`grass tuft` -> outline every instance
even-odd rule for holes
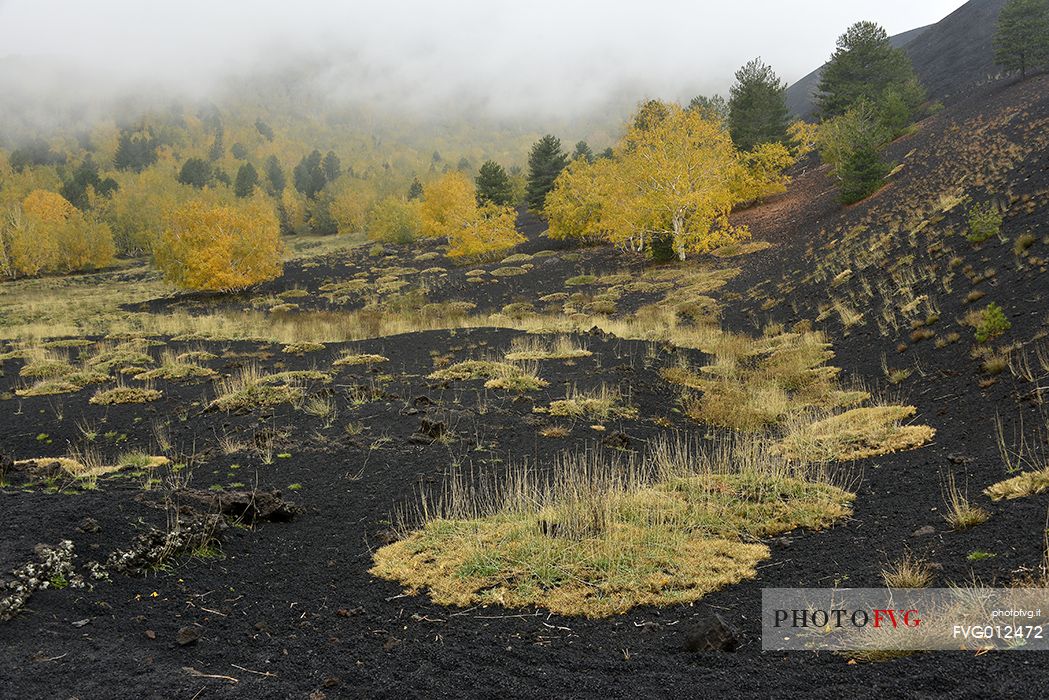
[[[502,480],[480,481],[455,473],[441,494],[423,501],[420,510],[422,525],[376,552],[372,574],[402,583],[411,593],[426,590],[436,604],[463,606],[497,604],[512,608],[539,606],[560,614],[600,617],[622,613],[640,605],[677,605],[690,603],[713,591],[756,575],[756,565],[770,555],[768,547],[752,540],[800,527],[825,528],[849,514],[851,495],[836,487],[789,471],[762,440],[725,443],[702,452],[697,443],[666,440],[654,445],[644,457],[606,459],[599,451],[562,456],[547,476],[521,465],[510,468]]]
[[[146,403],[158,400],[162,397],[162,391],[150,388],[119,386],[108,390],[100,390],[91,397],[89,403],[97,405],[112,405]]]
[[[778,447],[788,459],[817,462],[854,460],[917,448],[932,440],[936,432],[932,427],[921,425],[903,425],[902,421],[913,416],[917,410],[912,406],[877,406],[854,409],[811,423],[791,428]]]

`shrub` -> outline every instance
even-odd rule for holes
[[[197,290],[224,291],[239,289],[279,277],[282,273],[282,257],[283,249],[277,216],[263,198],[255,198],[241,206],[212,206],[201,200],[190,201],[170,216],[165,232],[154,248],[156,264],[167,280],[181,287]]]
[[[427,186],[421,207],[422,229],[426,236],[438,238],[445,237],[449,238],[465,226],[476,216],[477,202],[473,183],[461,172],[451,171]]]
[[[975,328],[975,337],[978,343],[984,343],[1002,335],[1011,328],[1011,323],[1006,317],[1002,308],[994,303],[990,303],[979,315]]]
[[[108,226],[84,215],[58,193],[35,189],[26,196],[20,207],[13,207],[0,225],[0,272],[11,277],[51,272],[67,273],[103,267],[113,263],[115,252],[112,235]]]
[[[980,243],[1001,234],[1003,216],[992,202],[981,204],[974,204],[968,209],[967,221],[969,230],[965,237],[972,243]]]
[[[497,257],[525,240],[524,236],[516,231],[516,213],[512,208],[493,204],[487,204],[476,209],[474,216],[467,224],[449,235],[449,258],[490,258]]]
[[[382,200],[369,212],[367,220],[367,235],[374,240],[401,244],[410,242],[420,234],[421,228],[421,219],[417,202],[408,202],[396,197],[387,197]]]
[[[841,170],[842,183],[841,188],[841,201],[845,204],[850,204],[863,200],[878,190],[884,183],[888,168],[879,155],[877,147],[861,147],[853,151],[845,158]]]

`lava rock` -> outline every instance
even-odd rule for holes
[[[419,444],[428,445],[432,444],[444,436],[447,431],[447,427],[446,423],[433,417],[427,416],[420,419],[420,425],[418,430],[407,439],[410,444]]]
[[[196,626],[186,626],[179,629],[176,634],[176,641],[178,645],[183,646],[194,644],[201,638],[201,629]]]
[[[84,533],[98,533],[102,528],[96,520],[88,516],[82,519],[77,528],[80,531]]]
[[[0,482],[4,481],[4,478],[6,474],[14,470],[14,461],[13,457],[4,453],[0,453]]]
[[[229,491],[217,492],[189,489],[182,492],[185,496],[205,504],[223,515],[248,523],[259,521],[288,522],[301,512],[301,508],[293,503],[283,499],[279,490]]]
[[[934,526],[930,525],[926,525],[912,532],[912,537],[921,537],[935,535],[937,531]]]
[[[693,652],[731,652],[737,650],[741,641],[739,631],[716,613],[698,622],[686,636],[684,645],[687,650]]]

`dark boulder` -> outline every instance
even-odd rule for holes
[[[689,652],[733,652],[740,646],[741,639],[739,631],[717,614],[712,614],[699,622],[686,634],[684,646]]]

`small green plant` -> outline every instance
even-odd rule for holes
[[[970,561],[976,562],[978,561],[982,561],[994,558],[997,554],[981,550],[974,550],[968,554],[966,558]]]
[[[1011,323],[1000,306],[992,302],[980,314],[975,325],[975,338],[978,343],[984,343],[1002,335],[1011,328]]]
[[[990,202],[982,204],[974,204],[968,209],[967,221],[969,230],[965,237],[972,243],[981,243],[995,236],[1000,236],[1002,228],[1003,217],[996,206]]]

